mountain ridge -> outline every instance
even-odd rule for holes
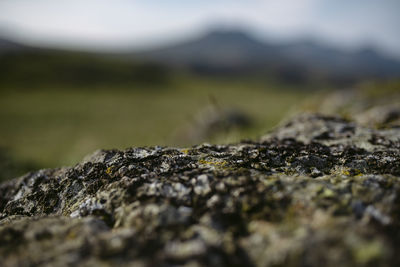
[[[150,61],[173,68],[184,68],[196,73],[210,75],[228,75],[247,74],[270,75],[291,82],[301,82],[318,79],[339,82],[354,81],[369,78],[391,78],[400,76],[400,60],[385,56],[372,47],[362,48],[352,51],[348,51],[330,46],[311,39],[300,39],[288,42],[265,42],[257,39],[247,32],[239,30],[214,30],[193,38],[145,50],[120,51],[119,53],[101,52],[87,52],[93,55],[102,56],[112,55],[129,61],[133,60]],[[10,52],[61,51],[81,53],[82,52],[63,49],[35,47],[0,38],[0,54],[5,54]]]
[[[213,31],[199,37],[172,45],[131,54],[132,55],[157,61],[165,64],[182,65],[191,67],[202,66],[212,72],[213,70],[234,68],[243,70],[248,69],[252,70],[256,68],[270,70],[301,69],[306,72],[340,76],[367,77],[365,76],[388,77],[400,75],[400,61],[383,55],[373,48],[363,48],[353,51],[347,51],[325,45],[309,39],[289,42],[273,43],[263,42],[244,32],[232,30],[234,31]]]

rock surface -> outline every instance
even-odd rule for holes
[[[340,118],[317,115],[302,115],[287,122],[273,132],[257,141],[246,141],[230,145],[201,145],[186,149],[158,147],[97,151],[74,167],[38,171],[4,183],[0,184],[0,262],[2,266],[63,266],[67,265],[100,266],[114,265],[145,266],[389,266],[399,266],[400,228],[400,128],[373,129],[364,127]]]

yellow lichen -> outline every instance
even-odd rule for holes
[[[211,165],[218,166],[222,167],[226,165],[228,163],[225,161],[211,161],[203,159],[201,159],[198,161],[200,164],[207,165]]]
[[[350,176],[350,174],[349,170],[343,170],[342,173],[343,175]]]
[[[180,151],[186,155],[190,154],[189,153],[189,149],[183,149]]]

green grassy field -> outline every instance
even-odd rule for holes
[[[191,145],[172,138],[177,130],[189,122],[204,107],[210,104],[210,95],[222,106],[239,108],[249,114],[254,122],[253,127],[240,131],[229,132],[205,141],[214,142],[232,142],[244,138],[253,138],[265,132],[290,112],[294,112],[312,92],[304,88],[294,88],[270,82],[229,80],[192,77],[181,77],[175,79],[164,88],[147,86],[131,85],[119,86],[111,88],[98,86],[94,88],[82,87],[61,88],[47,85],[40,89],[20,88],[0,91],[0,147],[9,151],[9,156],[21,162],[26,162],[37,168],[47,168],[74,164],[87,154],[99,148],[124,148],[132,146],[167,145]]]

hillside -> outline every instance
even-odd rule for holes
[[[0,52],[0,90],[10,88],[38,88],[52,86],[56,87],[73,86],[84,86],[91,87],[100,85],[117,86],[117,85],[138,84],[167,85],[169,78],[169,72],[164,66],[146,61],[132,60],[128,60],[109,54],[83,52],[32,47],[24,49],[18,46],[8,48]]]

